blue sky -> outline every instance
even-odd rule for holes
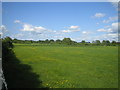
[[[22,39],[32,40],[36,40],[55,39],[53,40],[59,39],[63,39],[64,37],[68,37],[78,42],[82,40],[90,41],[97,40],[116,40],[116,42],[118,37],[117,32],[118,27],[117,29],[118,24],[117,20],[118,16],[118,12],[116,6],[118,4],[107,2],[15,2],[17,3],[9,2],[3,2],[2,7],[2,11],[3,19],[2,24],[3,33],[5,36],[9,36],[13,38]]]

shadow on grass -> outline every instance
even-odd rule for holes
[[[3,62],[3,67],[5,78],[9,89],[10,88],[44,88],[48,89],[48,87],[44,87],[42,84],[42,80],[41,82],[40,77],[38,74],[32,72],[32,69],[30,65],[25,64],[21,64],[20,60],[17,58],[16,57],[13,51],[10,51],[10,52],[7,56]]]

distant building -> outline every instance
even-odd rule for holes
[[[87,43],[91,43],[89,42],[84,42]],[[79,42],[77,43],[81,43],[83,42]]]
[[[91,42],[87,42],[85,43],[89,43]]]

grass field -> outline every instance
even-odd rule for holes
[[[14,50],[16,57],[20,60],[22,64],[26,64],[31,66],[32,68],[32,72],[34,72],[40,76],[40,78],[39,79],[43,81],[43,83],[42,81],[43,86],[51,88],[117,88],[118,86],[118,48],[114,46],[99,46],[89,47],[91,46],[85,47],[81,47],[63,46],[65,47],[59,46],[30,46],[24,45],[26,46],[20,45],[22,46],[15,45]]]

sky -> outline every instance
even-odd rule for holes
[[[120,0],[2,0],[2,2],[119,2]]]
[[[112,41],[113,40],[118,41],[118,12],[117,5],[116,3],[106,2],[15,2],[3,2],[2,5],[2,24],[0,28],[2,28],[2,30],[1,34],[4,36],[10,36],[11,38],[15,38],[25,40],[37,40],[54,39],[54,40],[66,38],[70,38],[75,41],[79,42],[83,40],[92,42],[94,40],[100,40],[100,41],[104,40],[108,40]]]

